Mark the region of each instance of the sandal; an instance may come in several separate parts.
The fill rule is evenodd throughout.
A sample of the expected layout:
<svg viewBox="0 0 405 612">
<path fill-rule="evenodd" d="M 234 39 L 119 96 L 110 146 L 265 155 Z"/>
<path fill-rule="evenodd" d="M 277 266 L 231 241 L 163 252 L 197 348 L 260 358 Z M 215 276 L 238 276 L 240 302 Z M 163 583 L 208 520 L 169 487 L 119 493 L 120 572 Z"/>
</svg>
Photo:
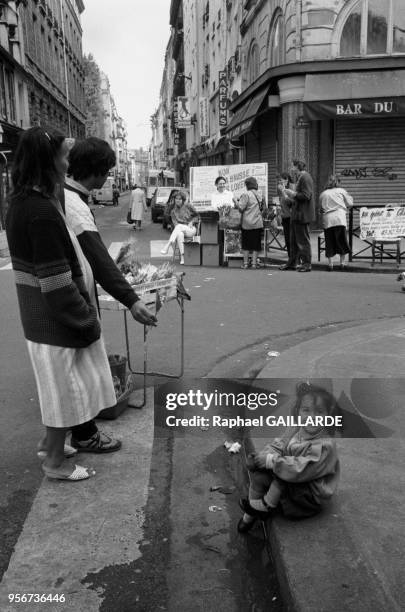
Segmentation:
<svg viewBox="0 0 405 612">
<path fill-rule="evenodd" d="M 72 446 L 79 452 L 106 453 L 118 451 L 122 447 L 122 442 L 109 436 L 102 432 L 97 431 L 89 440 L 79 441 L 72 437 L 71 442 Z"/>
<path fill-rule="evenodd" d="M 76 455 L 78 451 L 76 451 L 78 450 L 67 444 L 65 444 L 64 447 L 64 457 L 66 458 L 70 458 Z M 47 456 L 47 451 L 43 450 L 37 451 L 37 453 L 38 459 L 44 460 Z"/>
<path fill-rule="evenodd" d="M 42 465 L 42 470 L 47 477 L 52 480 L 59 480 L 76 481 L 88 479 L 95 475 L 97 473 L 92 468 L 88 468 L 79 465 L 75 465 L 73 471 L 68 475 L 63 474 L 57 470 L 52 470 Z"/>
<path fill-rule="evenodd" d="M 261 269 L 262 267 L 263 266 L 259 263 L 255 263 L 257 264 L 252 264 L 251 267 L 253 269 Z"/>
</svg>

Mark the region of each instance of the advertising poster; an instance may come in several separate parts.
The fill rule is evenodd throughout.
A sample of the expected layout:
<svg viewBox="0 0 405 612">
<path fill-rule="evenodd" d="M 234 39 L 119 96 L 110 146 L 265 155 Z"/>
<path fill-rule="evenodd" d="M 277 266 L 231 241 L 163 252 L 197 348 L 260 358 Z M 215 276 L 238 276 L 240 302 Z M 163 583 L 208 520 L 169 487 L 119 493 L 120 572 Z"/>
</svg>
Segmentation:
<svg viewBox="0 0 405 612">
<path fill-rule="evenodd" d="M 208 101 L 208 97 L 201 97 L 199 100 L 199 119 L 200 137 L 203 139 L 209 137 L 209 120 Z"/>
<path fill-rule="evenodd" d="M 227 189 L 231 191 L 237 199 L 245 190 L 245 186 L 244 182 L 246 178 L 253 177 L 257 180 L 261 194 L 267 202 L 268 168 L 267 163 L 254 163 L 250 164 L 190 167 L 190 199 L 194 206 L 200 210 L 210 210 L 212 194 L 215 192 L 215 181 L 218 176 L 223 176 L 227 182 Z"/>
<path fill-rule="evenodd" d="M 177 97 L 177 125 L 179 129 L 185 129 L 191 127 L 191 121 L 190 102 L 188 97 Z"/>
<path fill-rule="evenodd" d="M 401 236 L 405 236 L 405 207 L 381 208 L 368 208 L 364 207 L 360 209 L 360 237 L 362 240 L 371 239 L 394 239 Z"/>
</svg>

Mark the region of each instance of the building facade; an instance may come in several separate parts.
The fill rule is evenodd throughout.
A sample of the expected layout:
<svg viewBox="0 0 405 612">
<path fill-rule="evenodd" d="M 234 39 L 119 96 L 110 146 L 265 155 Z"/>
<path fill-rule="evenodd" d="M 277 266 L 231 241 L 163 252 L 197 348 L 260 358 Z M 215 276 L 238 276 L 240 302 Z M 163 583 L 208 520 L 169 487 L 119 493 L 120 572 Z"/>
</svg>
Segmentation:
<svg viewBox="0 0 405 612">
<path fill-rule="evenodd" d="M 323 0 L 317 3 L 307 1 L 275 0 L 268 2 L 258 0 L 245 2 L 241 30 L 244 61 L 242 93 L 230 106 L 234 114 L 228 135 L 231 140 L 237 138 L 245 147 L 247 161 L 269 161 L 269 195 L 276 193 L 276 171 L 288 169 L 293 158 L 304 159 L 315 179 L 317 195 L 323 189 L 330 173 L 336 174 L 353 196 L 356 204 L 384 204 L 405 200 L 405 151 L 402 145 L 405 126 L 405 5 L 399 0 Z"/>
<path fill-rule="evenodd" d="M 170 18 L 175 42 L 173 55 L 178 81 L 174 94 L 188 97 L 193 120 L 189 128 L 179 131 L 185 135 L 185 148 L 179 151 L 176 162 L 185 165 L 185 176 L 190 165 L 253 162 L 267 162 L 269 170 L 269 198 L 276 195 L 277 174 L 281 171 L 287 171 L 293 159 L 303 159 L 314 177 L 317 197 L 331 173 L 337 174 L 358 204 L 374 203 L 383 204 L 405 200 L 405 150 L 403 146 L 405 122 L 405 3 L 401 0 L 229 0 L 172 0 Z"/>
<path fill-rule="evenodd" d="M 28 106 L 28 94 L 27 85 L 28 75 L 25 67 L 24 38 L 21 15 L 23 8 L 20 2 L 11 2 L 0 3 L 0 256 L 7 252 L 4 229 L 7 195 L 10 187 L 9 168 L 18 139 L 19 133 L 30 125 Z"/>
<path fill-rule="evenodd" d="M 85 134 L 84 75 L 82 49 L 82 30 L 80 17 L 84 10 L 83 0 L 27 0 L 20 9 L 23 26 L 26 70 L 30 76 L 27 83 L 30 121 L 31 125 L 41 125 L 56 128 L 71 137 L 82 138 Z"/>
</svg>

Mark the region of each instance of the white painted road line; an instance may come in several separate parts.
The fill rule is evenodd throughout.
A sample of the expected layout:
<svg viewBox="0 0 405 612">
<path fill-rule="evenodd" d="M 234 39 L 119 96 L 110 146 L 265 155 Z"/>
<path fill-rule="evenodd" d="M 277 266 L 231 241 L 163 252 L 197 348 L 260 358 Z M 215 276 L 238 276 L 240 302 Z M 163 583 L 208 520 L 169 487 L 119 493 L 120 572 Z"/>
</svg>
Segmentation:
<svg viewBox="0 0 405 612">
<path fill-rule="evenodd" d="M 109 247 L 108 250 L 109 253 L 113 260 L 114 259 L 115 260 L 123 244 L 123 242 L 112 242 Z"/>
<path fill-rule="evenodd" d="M 5 270 L 11 270 L 12 268 L 12 267 L 11 263 L 10 263 L 6 264 L 7 265 L 1 267 L 0 270 L 0 271 Z"/>
</svg>

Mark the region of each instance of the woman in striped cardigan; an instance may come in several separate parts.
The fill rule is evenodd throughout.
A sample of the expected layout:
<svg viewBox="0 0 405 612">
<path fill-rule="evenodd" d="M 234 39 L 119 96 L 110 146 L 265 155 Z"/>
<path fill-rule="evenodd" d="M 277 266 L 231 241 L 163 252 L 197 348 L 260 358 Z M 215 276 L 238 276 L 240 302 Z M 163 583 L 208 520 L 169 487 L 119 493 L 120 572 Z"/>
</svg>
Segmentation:
<svg viewBox="0 0 405 612">
<path fill-rule="evenodd" d="M 12 175 L 13 189 L 6 221 L 6 229 L 16 286 L 22 324 L 36 380 L 43 423 L 46 428 L 46 434 L 39 447 L 44 457 L 43 470 L 49 478 L 68 480 L 83 480 L 95 474 L 94 470 L 75 465 L 67 458 L 77 452 L 64 444 L 67 430 L 96 416 L 100 410 L 115 404 L 115 394 L 99 321 L 91 269 L 74 234 L 66 225 L 63 211 L 56 197 L 58 186 L 63 182 L 67 167 L 68 148 L 63 135 L 48 133 L 38 126 L 25 131 L 21 137 L 16 151 Z"/>
</svg>

